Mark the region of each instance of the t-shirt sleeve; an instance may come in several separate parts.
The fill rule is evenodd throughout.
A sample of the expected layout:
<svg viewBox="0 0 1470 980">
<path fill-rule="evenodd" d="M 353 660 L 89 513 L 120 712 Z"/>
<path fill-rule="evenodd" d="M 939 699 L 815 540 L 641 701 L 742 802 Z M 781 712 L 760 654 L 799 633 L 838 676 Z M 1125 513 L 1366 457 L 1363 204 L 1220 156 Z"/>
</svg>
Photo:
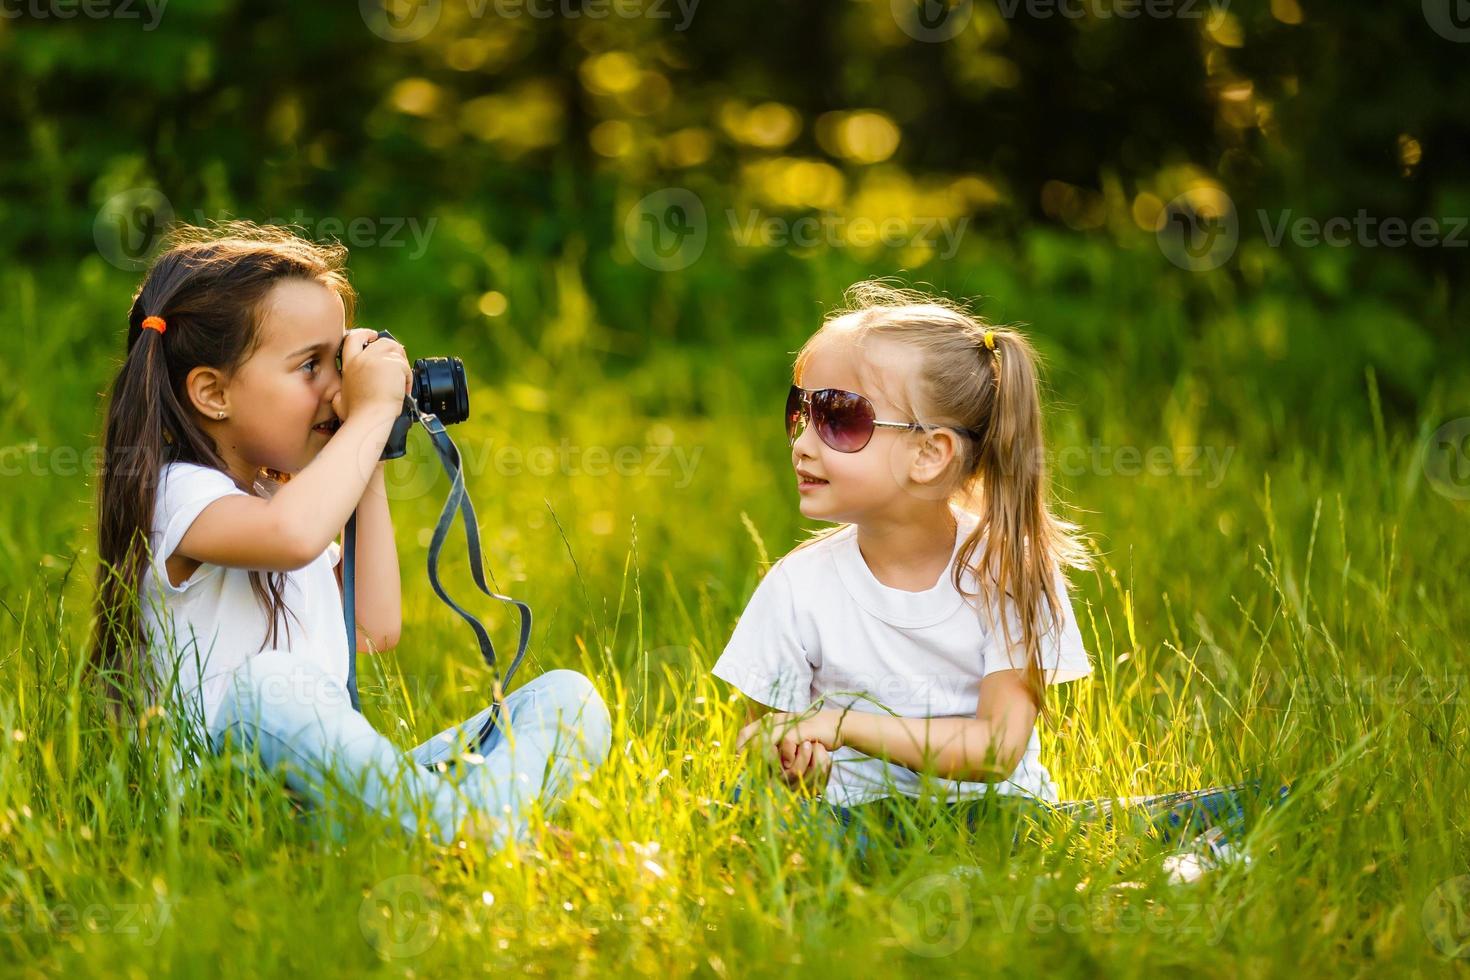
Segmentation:
<svg viewBox="0 0 1470 980">
<path fill-rule="evenodd" d="M 781 711 L 799 711 L 809 706 L 814 667 L 800 639 L 792 583 L 779 561 L 761 581 L 743 612 L 730 639 L 712 671 L 714 675 L 730 683 L 751 699 Z"/>
<path fill-rule="evenodd" d="M 175 463 L 166 467 L 158 491 L 155 510 L 152 571 L 160 586 L 177 593 L 185 591 L 197 576 L 192 576 L 180 586 L 174 586 L 169 581 L 165 563 L 172 556 L 186 532 L 205 507 L 216 500 L 229 495 L 246 495 L 227 474 L 211 468 L 192 464 Z"/>
<path fill-rule="evenodd" d="M 1041 661 L 1048 686 L 1082 678 L 1091 673 L 1092 668 L 1073 609 L 1065 576 L 1058 570 L 1054 581 L 1061 597 L 1062 619 L 1060 633 L 1054 628 L 1050 614 L 1043 600 L 1041 621 L 1043 628 L 1040 643 Z M 997 619 L 987 639 L 984 654 L 983 675 L 1009 669 L 1024 669 L 1026 665 L 1021 628 L 1015 604 L 1009 597 L 1006 604 L 1011 644 L 1008 652 L 1005 647 L 1004 637 Z"/>
</svg>

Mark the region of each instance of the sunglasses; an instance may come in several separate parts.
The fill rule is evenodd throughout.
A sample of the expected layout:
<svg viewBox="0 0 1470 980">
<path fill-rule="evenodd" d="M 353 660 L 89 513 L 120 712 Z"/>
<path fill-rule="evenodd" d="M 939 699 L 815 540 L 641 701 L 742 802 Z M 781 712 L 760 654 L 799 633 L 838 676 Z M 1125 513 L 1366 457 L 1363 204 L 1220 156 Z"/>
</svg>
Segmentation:
<svg viewBox="0 0 1470 980">
<path fill-rule="evenodd" d="M 807 390 L 793 384 L 788 395 L 786 410 L 786 428 L 789 441 L 793 444 L 809 423 L 815 426 L 818 435 L 824 444 L 838 452 L 853 453 L 861 451 L 870 441 L 876 428 L 892 428 L 913 431 L 923 431 L 925 427 L 919 424 L 876 420 L 873 403 L 863 395 L 838 389 Z"/>
</svg>

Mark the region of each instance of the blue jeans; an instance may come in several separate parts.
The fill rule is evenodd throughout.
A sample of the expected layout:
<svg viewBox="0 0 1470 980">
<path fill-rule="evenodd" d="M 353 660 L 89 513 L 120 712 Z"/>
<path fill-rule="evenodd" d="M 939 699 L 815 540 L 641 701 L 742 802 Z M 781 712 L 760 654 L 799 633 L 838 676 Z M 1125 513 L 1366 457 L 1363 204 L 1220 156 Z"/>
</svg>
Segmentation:
<svg viewBox="0 0 1470 980">
<path fill-rule="evenodd" d="M 335 793 L 346 794 L 371 810 L 393 819 L 411 834 L 426 830 L 441 844 L 455 841 L 469 815 L 488 817 L 495 848 L 524 837 L 531 808 L 538 802 L 549 812 L 566 793 L 573 779 L 598 767 L 608 754 L 611 730 L 608 712 L 596 689 L 584 675 L 567 669 L 547 672 L 507 696 L 496 727 L 479 748 L 472 743 L 491 711 L 489 707 L 405 753 L 352 708 L 344 685 L 290 652 L 270 650 L 257 654 L 233 672 L 224 701 L 208 727 L 211 747 L 221 753 L 230 745 L 257 751 L 263 765 L 284 771 L 287 785 L 330 815 Z M 475 754 L 450 769 L 438 765 L 462 754 L 466 746 Z"/>
</svg>

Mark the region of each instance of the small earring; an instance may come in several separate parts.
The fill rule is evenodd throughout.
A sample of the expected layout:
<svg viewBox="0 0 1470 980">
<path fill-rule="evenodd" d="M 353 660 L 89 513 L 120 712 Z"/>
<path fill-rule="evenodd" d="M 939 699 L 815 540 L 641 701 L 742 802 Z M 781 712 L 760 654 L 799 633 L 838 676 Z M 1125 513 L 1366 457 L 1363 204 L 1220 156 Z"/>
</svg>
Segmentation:
<svg viewBox="0 0 1470 980">
<path fill-rule="evenodd" d="M 217 418 L 221 420 L 225 418 L 226 413 L 222 410 L 217 413 Z"/>
</svg>

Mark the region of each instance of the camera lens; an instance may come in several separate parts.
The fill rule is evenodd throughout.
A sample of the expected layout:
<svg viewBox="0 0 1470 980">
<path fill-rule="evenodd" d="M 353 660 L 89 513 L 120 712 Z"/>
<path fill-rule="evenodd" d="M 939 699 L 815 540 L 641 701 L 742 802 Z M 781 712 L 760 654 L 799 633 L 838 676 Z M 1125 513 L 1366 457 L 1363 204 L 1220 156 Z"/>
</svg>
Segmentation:
<svg viewBox="0 0 1470 980">
<path fill-rule="evenodd" d="M 458 357 L 433 357 L 415 360 L 413 371 L 413 384 L 414 398 L 421 411 L 436 415 L 444 425 L 456 424 L 467 420 L 469 412 L 469 398 L 463 363 Z"/>
</svg>

